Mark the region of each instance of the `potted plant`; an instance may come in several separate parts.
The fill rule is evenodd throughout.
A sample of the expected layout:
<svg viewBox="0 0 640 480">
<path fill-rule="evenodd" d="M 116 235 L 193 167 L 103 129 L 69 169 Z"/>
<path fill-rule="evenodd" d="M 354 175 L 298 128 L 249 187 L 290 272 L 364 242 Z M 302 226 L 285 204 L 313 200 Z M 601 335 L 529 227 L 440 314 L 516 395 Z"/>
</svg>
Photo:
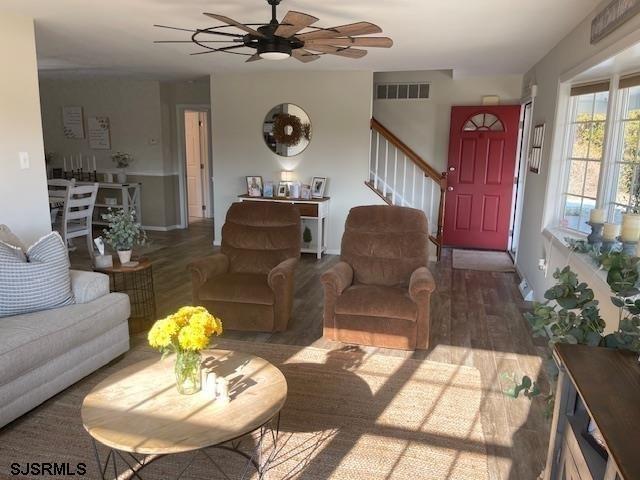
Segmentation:
<svg viewBox="0 0 640 480">
<path fill-rule="evenodd" d="M 309 247 L 312 241 L 312 236 L 311 231 L 308 226 L 305 225 L 305 227 L 303 233 L 303 242 L 306 248 L 310 248 Z"/>
<path fill-rule="evenodd" d="M 126 173 L 125 169 L 133 162 L 133 156 L 127 153 L 121 152 L 118 151 L 111 156 L 112 160 L 117 166 L 117 168 L 121 170 L 117 175 L 117 181 L 122 184 L 126 183 L 127 179 Z"/>
<path fill-rule="evenodd" d="M 106 213 L 101 216 L 108 224 L 108 228 L 103 230 L 104 238 L 107 244 L 117 251 L 121 264 L 125 264 L 130 262 L 133 246 L 138 245 L 143 246 L 146 242 L 146 233 L 141 227 L 139 223 L 135 222 L 135 210 L 127 211 L 123 209 L 113 211 L 110 207 Z"/>
<path fill-rule="evenodd" d="M 177 389 L 182 394 L 188 395 L 198 392 L 201 388 L 201 351 L 209 346 L 210 338 L 214 335 L 221 335 L 223 331 L 222 321 L 212 315 L 203 307 L 186 306 L 181 308 L 175 313 L 154 323 L 148 334 L 148 341 L 150 346 L 161 351 L 164 356 L 171 353 L 176 353 L 176 357 L 174 369 Z"/>
</svg>

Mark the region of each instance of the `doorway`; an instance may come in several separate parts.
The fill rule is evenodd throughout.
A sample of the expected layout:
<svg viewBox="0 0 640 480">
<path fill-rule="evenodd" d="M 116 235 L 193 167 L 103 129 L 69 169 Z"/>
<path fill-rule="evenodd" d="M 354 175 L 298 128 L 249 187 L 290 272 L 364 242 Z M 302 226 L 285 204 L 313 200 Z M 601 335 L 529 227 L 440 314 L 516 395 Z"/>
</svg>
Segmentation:
<svg viewBox="0 0 640 480">
<path fill-rule="evenodd" d="M 180 212 L 181 228 L 185 228 L 190 224 L 212 216 L 212 194 L 210 158 L 209 123 L 209 109 L 205 107 L 184 105 L 177 108 L 178 123 L 178 138 L 180 181 Z"/>
<path fill-rule="evenodd" d="M 452 107 L 448 167 L 448 189 L 446 195 L 443 239 L 445 246 L 507 251 L 508 244 L 519 128 L 520 105 L 503 106 L 474 106 Z"/>
</svg>

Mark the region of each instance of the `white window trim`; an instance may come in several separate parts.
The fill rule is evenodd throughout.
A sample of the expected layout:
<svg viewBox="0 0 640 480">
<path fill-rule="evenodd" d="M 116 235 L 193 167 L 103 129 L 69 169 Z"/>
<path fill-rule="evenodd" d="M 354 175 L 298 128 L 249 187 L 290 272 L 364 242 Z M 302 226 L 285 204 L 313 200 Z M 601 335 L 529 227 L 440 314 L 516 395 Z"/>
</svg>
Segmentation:
<svg viewBox="0 0 640 480">
<path fill-rule="evenodd" d="M 618 86 L 620 75 L 614 74 L 608 78 L 610 85 L 603 143 L 603 155 L 601 163 L 596 200 L 596 208 L 607 208 L 607 221 L 613 221 L 615 210 L 615 202 L 617 190 L 617 182 L 619 171 L 619 165 L 616 160 L 618 155 L 622 152 L 620 129 L 621 120 L 620 116 L 623 109 L 621 91 Z M 566 100 L 565 113 L 565 121 L 561 127 L 563 131 L 563 136 L 560 160 L 560 182 L 558 182 L 557 201 L 554 209 L 552 225 L 574 235 L 584 234 L 578 230 L 562 226 L 561 222 L 564 217 L 566 195 L 568 187 L 570 162 L 573 145 L 571 141 L 575 115 L 576 102 L 572 101 L 572 97 L 568 96 Z"/>
</svg>

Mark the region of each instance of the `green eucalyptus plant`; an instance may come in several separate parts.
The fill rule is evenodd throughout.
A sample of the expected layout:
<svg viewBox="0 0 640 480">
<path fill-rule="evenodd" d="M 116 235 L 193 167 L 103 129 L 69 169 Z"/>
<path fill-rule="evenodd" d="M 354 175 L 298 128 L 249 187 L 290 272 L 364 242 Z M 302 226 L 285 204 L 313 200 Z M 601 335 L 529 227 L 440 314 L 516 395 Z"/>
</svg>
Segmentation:
<svg viewBox="0 0 640 480">
<path fill-rule="evenodd" d="M 135 222 L 135 210 L 128 211 L 123 209 L 113 211 L 110 207 L 106 213 L 101 216 L 108 224 L 108 228 L 103 230 L 105 242 L 117 251 L 125 251 L 130 250 L 137 245 L 143 246 L 147 240 L 146 232 L 141 227 L 139 223 Z"/>
<path fill-rule="evenodd" d="M 576 274 L 567 266 L 552 275 L 558 282 L 544 293 L 545 302 L 541 303 L 534 302 L 532 311 L 524 315 L 531 326 L 534 336 L 548 336 L 551 349 L 555 343 L 566 343 L 608 347 L 640 352 L 640 303 L 639 274 L 640 258 L 627 255 L 619 251 L 611 251 L 603 253 L 582 241 L 568 242 L 573 251 L 589 255 L 599 267 L 607 271 L 606 281 L 612 292 L 611 301 L 619 310 L 618 329 L 612 333 L 604 335 L 605 322 L 600 315 L 598 304 L 593 292 L 586 283 L 580 282 Z M 502 377 L 509 382 L 510 386 L 504 393 L 516 399 L 520 394 L 531 399 L 541 394 L 539 387 L 529 376 L 525 375 L 519 380 L 515 374 L 503 374 Z M 553 387 L 558 373 L 550 354 L 545 363 L 550 382 L 550 390 L 546 397 L 549 414 L 553 404 Z"/>
</svg>

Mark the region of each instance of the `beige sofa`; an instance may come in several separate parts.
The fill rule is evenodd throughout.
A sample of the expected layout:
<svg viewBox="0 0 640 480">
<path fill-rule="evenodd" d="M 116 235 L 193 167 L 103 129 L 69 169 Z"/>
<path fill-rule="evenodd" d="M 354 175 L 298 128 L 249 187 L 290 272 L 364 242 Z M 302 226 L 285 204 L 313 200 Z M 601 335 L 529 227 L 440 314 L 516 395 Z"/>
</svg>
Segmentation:
<svg viewBox="0 0 640 480">
<path fill-rule="evenodd" d="M 129 296 L 119 293 L 109 293 L 109 281 L 106 275 L 96 273 L 70 270 L 71 281 L 76 303 L 65 307 L 0 318 L 0 428 L 125 352 L 129 349 L 128 319 L 130 312 Z"/>
</svg>

